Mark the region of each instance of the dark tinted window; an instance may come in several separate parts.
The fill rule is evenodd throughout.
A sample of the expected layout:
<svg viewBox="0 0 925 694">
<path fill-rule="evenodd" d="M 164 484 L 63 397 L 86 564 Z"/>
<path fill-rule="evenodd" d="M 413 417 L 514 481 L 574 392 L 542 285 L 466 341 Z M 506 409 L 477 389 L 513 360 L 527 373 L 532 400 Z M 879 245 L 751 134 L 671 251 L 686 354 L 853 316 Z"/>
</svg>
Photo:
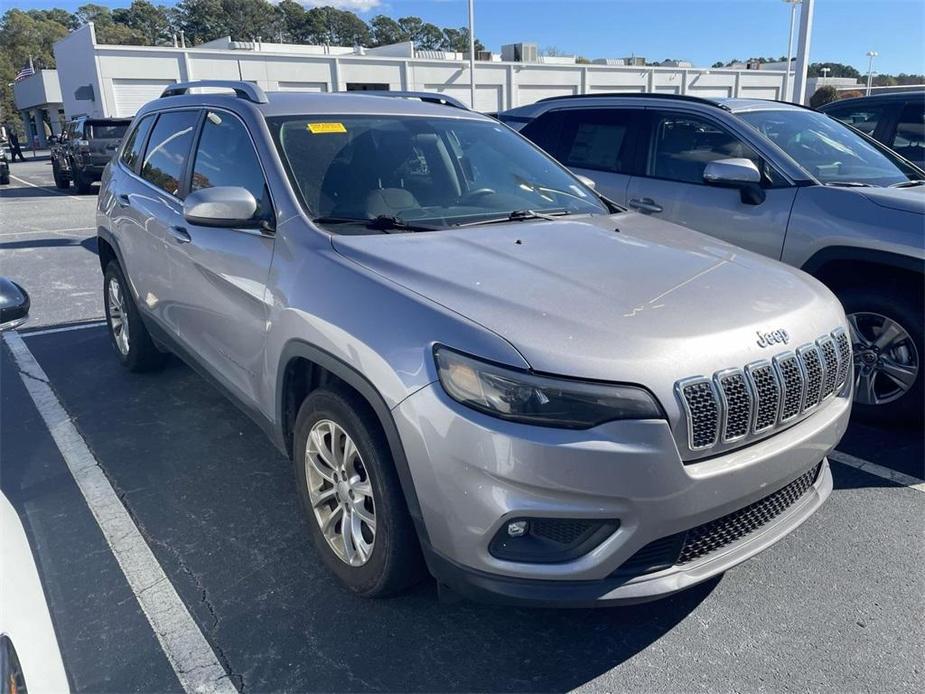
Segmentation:
<svg viewBox="0 0 925 694">
<path fill-rule="evenodd" d="M 243 124 L 235 117 L 229 113 L 209 111 L 206 116 L 195 157 L 191 185 L 192 190 L 221 186 L 233 186 L 242 187 L 251 192 L 259 204 L 265 197 L 265 184 L 263 174 L 251 140 Z"/>
<path fill-rule="evenodd" d="M 128 127 L 128 123 L 109 124 L 99 123 L 88 123 L 86 129 L 88 138 L 101 139 L 119 139 L 123 137 Z"/>
<path fill-rule="evenodd" d="M 121 157 L 122 162 L 133 171 L 137 171 L 143 147 L 149 131 L 154 121 L 155 116 L 150 115 L 143 118 L 131 132 L 125 144 Z"/>
<path fill-rule="evenodd" d="M 199 115 L 198 111 L 175 111 L 161 114 L 153 128 L 146 150 L 140 176 L 171 194 L 179 197 L 185 167 L 192 141 L 194 129 Z"/>
<path fill-rule="evenodd" d="M 896 131 L 891 146 L 899 154 L 909 160 L 921 164 L 925 159 L 925 103 L 908 103 L 903 109 L 898 120 Z"/>
<path fill-rule="evenodd" d="M 761 171 L 765 168 L 761 159 L 753 149 L 734 136 L 707 120 L 694 116 L 674 114 L 656 118 L 648 167 L 648 174 L 658 178 L 691 183 L 703 183 L 703 174 L 707 163 L 714 160 L 730 158 L 747 158 L 752 160 Z"/>
<path fill-rule="evenodd" d="M 630 165 L 630 140 L 627 136 L 633 117 L 632 111 L 620 109 L 583 109 L 562 111 L 561 116 L 560 143 L 556 150 L 565 166 L 619 173 L 627 171 Z"/>
<path fill-rule="evenodd" d="M 882 118 L 885 106 L 861 105 L 855 105 L 846 107 L 827 109 L 825 112 L 829 115 L 850 125 L 867 134 L 872 136 L 880 119 Z"/>
</svg>

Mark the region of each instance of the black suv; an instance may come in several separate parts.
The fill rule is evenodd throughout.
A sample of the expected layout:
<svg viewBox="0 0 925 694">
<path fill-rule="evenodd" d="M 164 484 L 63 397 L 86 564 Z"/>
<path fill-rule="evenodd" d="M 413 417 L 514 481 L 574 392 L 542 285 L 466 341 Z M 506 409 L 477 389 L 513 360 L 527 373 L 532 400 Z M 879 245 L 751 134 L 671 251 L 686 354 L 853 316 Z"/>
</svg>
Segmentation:
<svg viewBox="0 0 925 694">
<path fill-rule="evenodd" d="M 891 148 L 902 157 L 921 167 L 925 166 L 925 91 L 909 91 L 854 98 L 837 101 L 822 106 L 818 110 L 856 128 Z"/>
<path fill-rule="evenodd" d="M 80 117 L 69 122 L 57 145 L 53 147 L 51 152 L 54 180 L 58 189 L 67 189 L 72 180 L 79 193 L 89 193 L 93 183 L 100 180 L 104 168 L 118 147 L 131 121 L 130 119 L 104 119 Z"/>
</svg>

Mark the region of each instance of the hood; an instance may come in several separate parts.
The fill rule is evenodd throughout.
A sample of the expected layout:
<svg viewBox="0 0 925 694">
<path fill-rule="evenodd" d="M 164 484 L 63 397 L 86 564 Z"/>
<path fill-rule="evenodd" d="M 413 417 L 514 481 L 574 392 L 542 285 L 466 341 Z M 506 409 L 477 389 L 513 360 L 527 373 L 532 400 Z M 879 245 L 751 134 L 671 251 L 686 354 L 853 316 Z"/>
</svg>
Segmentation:
<svg viewBox="0 0 925 694">
<path fill-rule="evenodd" d="M 925 185 L 907 188 L 859 188 L 855 190 L 872 202 L 882 207 L 925 215 Z"/>
<path fill-rule="evenodd" d="M 678 226 L 633 213 L 591 220 L 519 222 L 426 233 L 332 237 L 335 250 L 371 270 L 486 327 L 510 342 L 536 371 L 582 378 L 634 382 L 662 381 L 669 389 L 675 380 L 764 359 L 825 334 L 845 322 L 840 305 L 828 290 L 804 273 Z M 760 347 L 757 332 L 787 330 L 792 341 L 778 350 Z"/>
</svg>

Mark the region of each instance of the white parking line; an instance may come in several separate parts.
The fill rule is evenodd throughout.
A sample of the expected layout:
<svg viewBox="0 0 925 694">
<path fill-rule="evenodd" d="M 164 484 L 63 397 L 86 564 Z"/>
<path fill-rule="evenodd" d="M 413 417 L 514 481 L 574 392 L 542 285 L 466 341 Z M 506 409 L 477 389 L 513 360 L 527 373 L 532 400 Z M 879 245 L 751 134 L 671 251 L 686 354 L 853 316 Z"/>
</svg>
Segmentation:
<svg viewBox="0 0 925 694">
<path fill-rule="evenodd" d="M 10 178 L 31 187 L 49 191 L 56 194 L 68 197 L 72 199 L 81 201 L 88 200 L 93 200 L 96 198 L 89 196 L 81 197 L 67 194 L 52 188 L 49 186 L 44 186 L 32 183 L 26 180 L 11 174 Z"/>
<path fill-rule="evenodd" d="M 22 380 L 45 423 L 86 501 L 185 692 L 208 692 L 233 693 L 237 690 L 176 591 L 67 412 L 54 393 L 46 375 L 18 333 L 14 331 L 3 336 L 15 359 Z"/>
<path fill-rule="evenodd" d="M 833 451 L 827 456 L 830 460 L 856 468 L 868 473 L 891 481 L 919 492 L 925 492 L 925 481 L 898 471 L 880 465 L 839 451 Z"/>
<path fill-rule="evenodd" d="M 30 235 L 49 234 L 75 234 L 79 232 L 95 231 L 97 227 L 74 227 L 76 228 L 54 229 L 42 229 L 22 231 L 16 231 L 0 233 L 0 239 L 5 239 L 9 237 L 14 237 Z"/>
<path fill-rule="evenodd" d="M 22 338 L 28 338 L 36 336 L 52 334 L 86 329 L 100 327 L 106 325 L 106 320 L 98 320 L 79 324 L 53 328 L 39 329 L 33 331 L 21 332 L 20 334 Z"/>
</svg>

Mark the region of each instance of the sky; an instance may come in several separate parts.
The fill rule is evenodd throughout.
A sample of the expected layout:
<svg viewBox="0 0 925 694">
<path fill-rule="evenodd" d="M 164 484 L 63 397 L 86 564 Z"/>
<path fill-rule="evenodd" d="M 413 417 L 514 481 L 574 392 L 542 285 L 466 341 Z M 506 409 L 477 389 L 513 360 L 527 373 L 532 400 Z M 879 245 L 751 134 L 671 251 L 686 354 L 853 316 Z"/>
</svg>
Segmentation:
<svg viewBox="0 0 925 694">
<path fill-rule="evenodd" d="M 502 44 L 523 41 L 590 58 L 643 56 L 650 60 L 686 59 L 698 66 L 709 66 L 716 61 L 786 55 L 790 9 L 783 0 L 475 0 L 475 34 L 490 50 L 499 51 Z M 921 0 L 815 0 L 814 25 L 810 55 L 812 62 L 838 62 L 852 65 L 865 74 L 867 70 L 867 51 L 876 49 L 875 73 L 925 73 L 925 2 Z M 412 15 L 441 26 L 464 26 L 467 22 L 467 0 L 300 0 L 306 6 L 330 4 L 355 11 L 366 20 L 380 13 L 395 17 Z M 23 9 L 61 7 L 72 11 L 88 0 L 3 0 L 2 9 L 14 7 Z M 112 7 L 127 6 L 131 0 L 92 0 Z M 153 0 L 162 4 L 173 4 L 172 0 Z"/>
</svg>

